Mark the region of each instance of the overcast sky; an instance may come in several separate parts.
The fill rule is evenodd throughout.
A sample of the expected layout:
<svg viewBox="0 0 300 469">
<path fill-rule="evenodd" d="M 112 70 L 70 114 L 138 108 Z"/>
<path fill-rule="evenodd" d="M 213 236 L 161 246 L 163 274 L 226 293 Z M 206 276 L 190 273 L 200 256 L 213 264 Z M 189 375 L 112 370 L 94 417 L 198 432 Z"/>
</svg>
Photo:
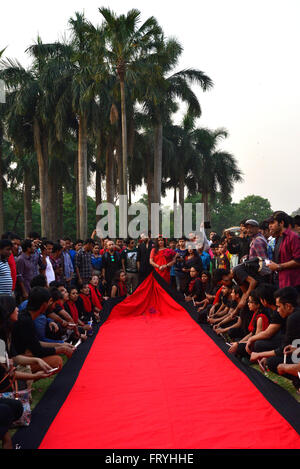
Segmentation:
<svg viewBox="0 0 300 469">
<path fill-rule="evenodd" d="M 132 8 L 137 8 L 141 11 L 143 20 L 152 15 L 156 17 L 167 36 L 178 38 L 184 50 L 177 70 L 190 67 L 201 69 L 213 79 L 215 88 L 204 94 L 200 89 L 196 90 L 202 107 L 202 116 L 199 120 L 199 126 L 212 128 L 225 127 L 229 133 L 229 138 L 220 146 L 235 156 L 244 175 L 243 183 L 236 184 L 232 199 L 237 202 L 248 195 L 255 194 L 269 199 L 274 210 L 282 209 L 290 213 L 300 207 L 299 187 L 300 161 L 299 155 L 300 99 L 300 65 L 299 58 L 300 30 L 299 26 L 300 0 L 215 0 L 190 0 L 185 2 L 176 0 L 109 0 L 84 0 L 42 2 L 35 0 L 15 0 L 1 5 L 0 50 L 7 46 L 5 56 L 16 58 L 24 65 L 30 64 L 24 50 L 34 42 L 39 34 L 44 42 L 50 42 L 61 38 L 67 31 L 69 18 L 77 11 L 84 11 L 87 18 L 95 24 L 102 22 L 97 7 L 108 6 L 118 14 L 125 13 Z"/>
</svg>

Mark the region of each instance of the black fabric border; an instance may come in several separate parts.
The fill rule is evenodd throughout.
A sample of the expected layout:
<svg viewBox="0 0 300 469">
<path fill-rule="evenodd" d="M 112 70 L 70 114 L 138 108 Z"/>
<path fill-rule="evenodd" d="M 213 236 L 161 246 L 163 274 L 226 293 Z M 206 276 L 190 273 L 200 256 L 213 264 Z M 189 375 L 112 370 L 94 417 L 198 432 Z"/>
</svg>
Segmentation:
<svg viewBox="0 0 300 469">
<path fill-rule="evenodd" d="M 32 411 L 31 422 L 29 426 L 20 428 L 13 436 L 13 444 L 21 449 L 37 449 L 42 441 L 50 426 L 60 409 L 72 388 L 75 382 L 99 330 L 99 325 L 94 325 L 94 335 L 90 337 L 87 341 L 81 344 L 70 359 L 65 363 L 62 369 L 51 384 L 40 401 Z"/>
<path fill-rule="evenodd" d="M 94 326 L 94 335 L 76 350 L 76 355 L 67 361 L 63 368 L 49 387 L 41 400 L 32 412 L 32 416 L 31 423 L 29 427 L 20 428 L 13 437 L 13 444 L 18 446 L 21 449 L 37 449 L 41 443 L 51 424 L 55 418 L 73 386 L 95 339 L 101 326 L 105 323 L 109 316 L 115 305 L 123 301 L 126 298 L 107 299 L 101 321 L 98 325 Z M 252 382 L 256 387 L 270 403 L 290 424 L 299 435 L 300 433 L 300 408 L 298 402 L 285 390 L 268 379 L 256 370 L 243 364 L 238 358 L 232 355 L 227 353 L 228 347 L 223 340 L 213 332 L 209 325 L 198 324 L 199 315 L 191 302 L 187 303 L 182 295 L 175 290 L 157 273 L 154 271 L 148 275 L 152 275 L 161 287 L 181 306 L 185 309 L 192 318 L 225 354 Z"/>
</svg>

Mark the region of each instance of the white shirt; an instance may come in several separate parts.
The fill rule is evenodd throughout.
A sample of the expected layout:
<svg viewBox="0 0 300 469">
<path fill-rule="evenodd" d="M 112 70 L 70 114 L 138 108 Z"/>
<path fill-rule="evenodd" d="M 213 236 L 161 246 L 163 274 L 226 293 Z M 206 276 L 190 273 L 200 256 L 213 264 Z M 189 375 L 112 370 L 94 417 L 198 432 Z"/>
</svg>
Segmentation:
<svg viewBox="0 0 300 469">
<path fill-rule="evenodd" d="M 53 267 L 49 258 L 47 255 L 46 260 L 47 265 L 45 273 L 46 275 L 48 286 L 53 281 L 55 281 L 55 274 L 53 268 Z"/>
</svg>

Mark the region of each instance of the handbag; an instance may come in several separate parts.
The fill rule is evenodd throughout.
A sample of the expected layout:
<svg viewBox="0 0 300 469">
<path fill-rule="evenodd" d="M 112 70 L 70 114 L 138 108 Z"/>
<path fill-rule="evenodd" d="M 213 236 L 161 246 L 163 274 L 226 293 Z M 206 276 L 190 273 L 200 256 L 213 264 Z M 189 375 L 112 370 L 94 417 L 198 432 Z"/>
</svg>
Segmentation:
<svg viewBox="0 0 300 469">
<path fill-rule="evenodd" d="M 8 387 L 12 389 L 12 391 L 5 391 L 0 393 L 0 398 L 13 399 L 17 399 L 22 403 L 23 409 L 23 413 L 21 417 L 16 421 L 12 422 L 12 428 L 24 426 L 29 426 L 31 421 L 30 393 L 28 389 L 18 391 L 18 381 L 11 377 L 9 372 L 0 380 L 0 385 L 8 380 L 9 385 Z"/>
</svg>

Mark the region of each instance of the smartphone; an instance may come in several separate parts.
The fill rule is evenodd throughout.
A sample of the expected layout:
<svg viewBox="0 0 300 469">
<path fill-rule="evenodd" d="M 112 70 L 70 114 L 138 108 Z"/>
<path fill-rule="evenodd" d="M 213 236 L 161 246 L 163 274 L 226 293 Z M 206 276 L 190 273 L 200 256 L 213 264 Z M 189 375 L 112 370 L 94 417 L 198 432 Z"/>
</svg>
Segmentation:
<svg viewBox="0 0 300 469">
<path fill-rule="evenodd" d="M 58 370 L 59 368 L 60 367 L 55 367 L 57 368 L 54 368 L 48 371 L 48 374 L 52 373 Z"/>
<path fill-rule="evenodd" d="M 260 368 L 263 372 L 264 374 L 266 371 L 266 370 L 261 361 L 262 360 L 258 360 L 258 364 Z"/>
<path fill-rule="evenodd" d="M 80 338 L 74 346 L 76 348 L 81 344 L 81 340 Z"/>
</svg>

